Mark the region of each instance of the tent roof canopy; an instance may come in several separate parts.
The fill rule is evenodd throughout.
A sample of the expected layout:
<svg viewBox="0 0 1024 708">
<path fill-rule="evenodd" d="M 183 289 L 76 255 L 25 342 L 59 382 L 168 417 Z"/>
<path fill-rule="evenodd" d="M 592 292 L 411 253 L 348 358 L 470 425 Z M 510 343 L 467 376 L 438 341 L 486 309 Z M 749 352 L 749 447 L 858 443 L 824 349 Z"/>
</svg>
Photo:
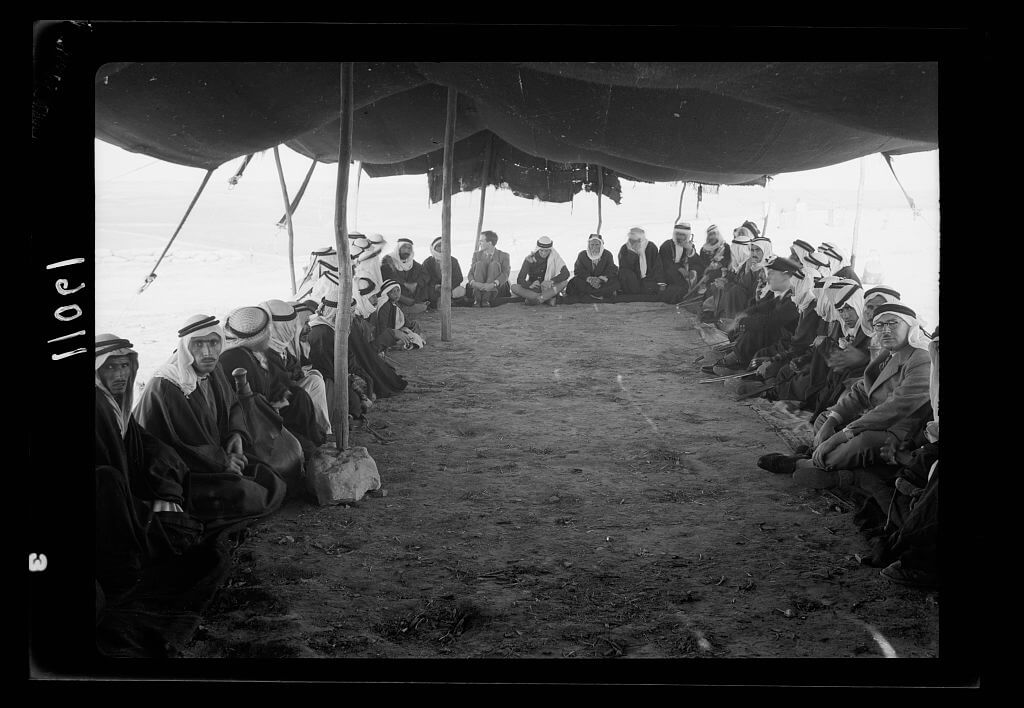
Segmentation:
<svg viewBox="0 0 1024 708">
<path fill-rule="evenodd" d="M 690 181 L 711 184 L 764 184 L 768 175 L 823 167 L 877 152 L 902 153 L 937 148 L 937 63 L 735 62 L 368 62 L 355 64 L 355 105 L 353 158 L 364 162 L 370 175 L 436 172 L 443 141 L 447 87 L 458 90 L 456 130 L 456 183 L 469 190 L 480 184 L 482 149 L 493 134 L 494 162 L 487 182 L 517 188 L 510 176 L 548 168 L 575 176 L 546 195 L 520 179 L 519 192 L 563 202 L 567 189 L 597 189 L 587 178 L 588 166 L 604 166 L 606 195 L 613 196 L 609 170 L 623 178 L 647 181 Z M 238 157 L 285 143 L 301 153 L 327 163 L 338 160 L 339 63 L 159 62 L 106 64 L 96 75 L 96 137 L 117 146 L 174 163 L 208 169 Z"/>
</svg>

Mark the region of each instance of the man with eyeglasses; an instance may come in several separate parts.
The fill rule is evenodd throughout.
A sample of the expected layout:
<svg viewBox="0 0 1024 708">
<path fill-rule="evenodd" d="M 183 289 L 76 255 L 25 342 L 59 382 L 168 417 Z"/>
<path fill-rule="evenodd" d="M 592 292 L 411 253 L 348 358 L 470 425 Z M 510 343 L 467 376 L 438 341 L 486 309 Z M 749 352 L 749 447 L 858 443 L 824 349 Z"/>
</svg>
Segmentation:
<svg viewBox="0 0 1024 708">
<path fill-rule="evenodd" d="M 888 442 L 905 440 L 918 428 L 922 419 L 930 415 L 929 400 L 930 361 L 928 351 L 928 339 L 918 324 L 916 313 L 904 304 L 892 303 L 876 308 L 873 323 L 874 330 L 879 332 L 882 351 L 865 369 L 864 376 L 831 407 L 818 416 L 814 423 L 815 433 L 810 459 L 775 454 L 762 457 L 758 465 L 775 473 L 793 473 L 794 483 L 813 488 L 830 488 L 851 484 L 854 478 L 851 469 L 885 463 L 879 452 Z"/>
</svg>

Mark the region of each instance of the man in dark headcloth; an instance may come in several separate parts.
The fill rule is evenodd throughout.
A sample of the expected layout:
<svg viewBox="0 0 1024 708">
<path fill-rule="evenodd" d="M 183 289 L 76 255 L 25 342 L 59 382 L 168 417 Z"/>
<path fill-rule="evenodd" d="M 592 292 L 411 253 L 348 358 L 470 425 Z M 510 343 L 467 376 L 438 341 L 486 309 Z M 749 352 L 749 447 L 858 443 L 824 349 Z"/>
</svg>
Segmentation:
<svg viewBox="0 0 1024 708">
<path fill-rule="evenodd" d="M 243 526 L 276 511 L 284 500 L 286 484 L 271 467 L 256 459 L 252 452 L 254 443 L 235 392 L 218 364 L 224 340 L 224 334 L 217 317 L 194 314 L 178 332 L 178 349 L 147 383 L 134 415 L 142 427 L 175 450 L 190 469 L 190 501 L 193 515 L 208 526 Z"/>
<path fill-rule="evenodd" d="M 513 294 L 523 297 L 525 305 L 538 305 L 546 303 L 552 306 L 557 304 L 558 295 L 567 287 L 570 275 L 564 260 L 554 248 L 552 239 L 543 235 L 536 242 L 536 249 L 525 258 L 516 283 L 510 288 Z"/>
<path fill-rule="evenodd" d="M 583 302 L 594 301 L 611 300 L 619 288 L 618 269 L 610 252 L 604 248 L 603 239 L 599 234 L 591 234 L 588 239 L 588 248 L 579 253 L 574 266 L 574 276 L 569 282 L 566 292 L 567 296 Z"/>
<path fill-rule="evenodd" d="M 779 342 L 785 337 L 792 337 L 799 315 L 793 296 L 798 279 L 804 276 L 798 265 L 787 258 L 775 257 L 768 262 L 766 279 L 770 292 L 762 299 L 742 312 L 736 320 L 742 323 L 742 331 L 736 339 L 733 351 L 711 368 L 710 372 L 722 375 L 747 367 L 756 352 Z M 701 367 L 708 373 L 707 367 Z"/>
<path fill-rule="evenodd" d="M 663 296 L 662 287 L 665 282 L 661 260 L 657 247 L 648 241 L 644 230 L 638 227 L 629 230 L 626 243 L 621 247 L 618 255 L 621 292 L 628 300 L 659 301 Z"/>
<path fill-rule="evenodd" d="M 691 226 L 687 223 L 679 223 L 674 226 L 672 237 L 664 242 L 659 250 L 665 281 L 667 285 L 662 297 L 666 303 L 675 304 L 681 302 L 703 273 L 705 265 L 702 257 L 693 244 Z"/>
<path fill-rule="evenodd" d="M 421 263 L 415 260 L 412 240 L 408 238 L 399 238 L 392 253 L 383 257 L 381 261 L 381 271 L 383 279 L 390 279 L 398 282 L 402 289 L 399 302 L 407 314 L 415 314 L 424 312 L 427 308 L 426 302 L 429 295 L 427 285 L 429 276 Z"/>
<path fill-rule="evenodd" d="M 187 486 L 188 468 L 174 450 L 145 431 L 131 415 L 136 376 L 138 371 L 138 356 L 129 341 L 112 334 L 101 334 L 96 337 L 96 454 L 96 572 L 98 581 L 108 596 L 113 596 L 130 587 L 150 559 L 147 538 L 154 513 L 184 514 L 184 491 Z"/>
</svg>

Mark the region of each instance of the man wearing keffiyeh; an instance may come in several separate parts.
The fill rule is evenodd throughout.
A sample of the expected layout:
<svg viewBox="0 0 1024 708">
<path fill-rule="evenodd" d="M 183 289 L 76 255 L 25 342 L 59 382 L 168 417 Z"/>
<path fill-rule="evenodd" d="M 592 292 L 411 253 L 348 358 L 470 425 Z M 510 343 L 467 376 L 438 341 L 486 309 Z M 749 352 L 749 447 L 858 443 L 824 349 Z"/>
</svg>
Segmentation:
<svg viewBox="0 0 1024 708">
<path fill-rule="evenodd" d="M 567 296 L 582 302 L 611 300 L 619 289 L 618 270 L 611 253 L 604 246 L 603 238 L 598 234 L 589 234 L 586 250 L 580 251 L 574 265 L 574 275 L 569 282 L 566 291 Z"/>
<path fill-rule="evenodd" d="M 802 486 L 825 489 L 850 484 L 854 481 L 852 470 L 882 463 L 881 448 L 894 439 L 899 442 L 905 441 L 930 413 L 929 383 L 930 379 L 930 363 L 927 338 L 918 325 L 915 311 L 899 303 L 880 306 L 875 312 L 873 326 L 881 335 L 882 353 L 867 366 L 862 377 L 832 406 L 814 420 L 815 435 L 811 459 L 799 459 L 781 455 L 765 456 L 758 464 L 774 472 L 793 472 L 793 481 Z"/>
<path fill-rule="evenodd" d="M 510 287 L 512 293 L 523 298 L 526 305 L 539 305 L 545 302 L 552 306 L 556 305 L 558 296 L 567 287 L 570 275 L 567 267 L 559 253 L 553 247 L 553 242 L 550 237 L 542 236 L 536 241 L 536 247 L 525 259 L 515 284 Z"/>
<path fill-rule="evenodd" d="M 112 334 L 101 334 L 96 337 L 95 389 L 96 393 L 96 576 L 107 595 L 115 595 L 141 571 L 148 558 L 146 537 L 154 514 L 161 512 L 183 514 L 184 490 L 187 486 L 188 468 L 174 450 L 145 431 L 131 416 L 135 379 L 138 369 L 138 356 L 129 341 Z"/>
<path fill-rule="evenodd" d="M 441 267 L 442 258 L 441 249 L 442 241 L 441 237 L 437 237 L 431 242 L 430 251 L 431 255 L 424 261 L 423 266 L 427 274 L 427 300 L 428 308 L 436 308 L 440 302 L 441 296 L 441 282 L 442 278 Z M 463 276 L 460 264 L 456 258 L 451 256 L 451 284 L 452 302 L 457 301 L 465 296 L 467 290 L 462 286 Z"/>
<path fill-rule="evenodd" d="M 412 240 L 408 238 L 399 238 L 392 253 L 382 258 L 381 269 L 382 276 L 385 280 L 390 279 L 396 281 L 401 287 L 399 302 L 407 314 L 415 314 L 423 312 L 427 309 L 426 301 L 428 297 L 427 283 L 428 275 L 422 264 L 415 260 Z"/>
<path fill-rule="evenodd" d="M 630 301 L 658 301 L 662 299 L 666 282 L 658 247 L 648 241 L 644 229 L 635 226 L 627 233 L 627 241 L 623 244 L 618 253 L 619 277 L 622 294 Z"/>
<path fill-rule="evenodd" d="M 274 469 L 252 455 L 253 442 L 235 392 L 218 364 L 224 341 L 224 330 L 215 316 L 193 315 L 178 332 L 178 348 L 147 383 L 134 415 L 143 428 L 175 450 L 190 469 L 190 502 L 193 515 L 210 526 L 241 527 L 275 511 L 283 503 L 286 487 Z"/>
</svg>

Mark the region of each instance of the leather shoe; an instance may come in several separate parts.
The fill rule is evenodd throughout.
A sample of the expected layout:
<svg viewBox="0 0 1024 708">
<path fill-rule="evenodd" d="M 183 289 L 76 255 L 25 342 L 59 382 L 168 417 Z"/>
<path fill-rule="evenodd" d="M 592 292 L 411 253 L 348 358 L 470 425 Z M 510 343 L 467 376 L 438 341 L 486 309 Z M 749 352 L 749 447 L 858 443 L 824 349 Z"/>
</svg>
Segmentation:
<svg viewBox="0 0 1024 708">
<path fill-rule="evenodd" d="M 796 468 L 796 461 L 798 458 L 779 453 L 771 453 L 760 457 L 757 462 L 758 467 L 776 474 L 792 474 Z"/>
</svg>

